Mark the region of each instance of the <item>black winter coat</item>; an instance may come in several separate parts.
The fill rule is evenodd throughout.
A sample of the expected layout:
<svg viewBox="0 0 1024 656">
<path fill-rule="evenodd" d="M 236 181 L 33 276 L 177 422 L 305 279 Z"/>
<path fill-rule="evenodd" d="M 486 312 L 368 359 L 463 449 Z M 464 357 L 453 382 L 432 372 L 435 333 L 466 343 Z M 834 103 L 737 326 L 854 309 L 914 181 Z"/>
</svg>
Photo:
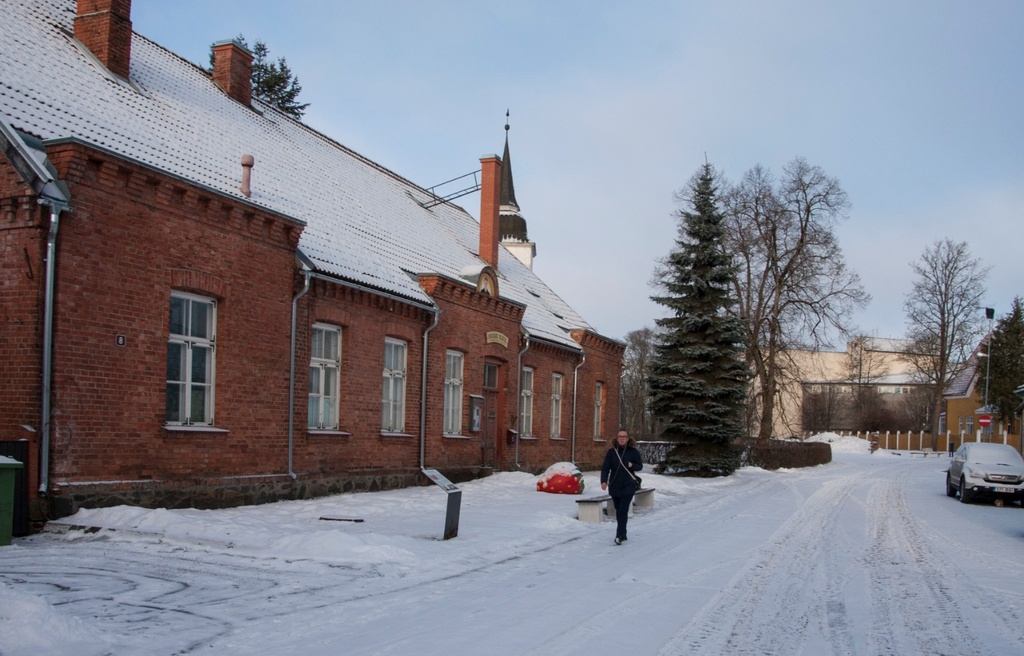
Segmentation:
<svg viewBox="0 0 1024 656">
<path fill-rule="evenodd" d="M 601 470 L 601 483 L 608 483 L 608 493 L 612 496 L 622 496 L 634 492 L 637 488 L 637 484 L 629 474 L 629 470 L 635 473 L 641 471 L 643 467 L 641 456 L 638 450 L 634 447 L 620 447 L 616 445 L 609 449 L 605 457 Z M 632 468 L 627 469 L 624 465 L 632 462 Z M 622 462 L 620 463 L 620 454 Z"/>
</svg>

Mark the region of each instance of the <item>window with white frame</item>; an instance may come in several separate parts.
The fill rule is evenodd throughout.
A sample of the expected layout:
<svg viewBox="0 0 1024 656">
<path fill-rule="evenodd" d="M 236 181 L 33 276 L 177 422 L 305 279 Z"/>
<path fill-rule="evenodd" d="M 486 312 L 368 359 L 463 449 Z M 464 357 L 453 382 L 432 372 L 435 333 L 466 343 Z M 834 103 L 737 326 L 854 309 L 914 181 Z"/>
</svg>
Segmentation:
<svg viewBox="0 0 1024 656">
<path fill-rule="evenodd" d="M 520 409 L 520 435 L 525 436 L 533 436 L 533 398 L 534 372 L 533 368 L 525 367 L 522 370 Z"/>
<path fill-rule="evenodd" d="M 553 373 L 552 378 L 551 408 L 550 425 L 550 437 L 561 437 L 562 393 L 563 387 L 563 376 L 559 373 Z"/>
<path fill-rule="evenodd" d="M 448 349 L 446 353 L 446 367 L 444 385 L 444 420 L 443 433 L 450 435 L 459 435 L 462 431 L 463 397 L 463 383 L 464 353 Z"/>
<path fill-rule="evenodd" d="M 968 416 L 965 418 L 966 426 L 966 432 L 969 436 L 974 434 L 974 416 Z"/>
<path fill-rule="evenodd" d="M 594 410 L 593 422 L 594 430 L 593 439 L 602 439 L 603 435 L 603 427 L 602 423 L 603 417 L 603 382 L 597 382 L 595 387 Z"/>
<path fill-rule="evenodd" d="M 214 425 L 214 394 L 216 327 L 216 300 L 179 292 L 172 292 L 170 300 L 169 325 L 169 336 L 167 350 L 165 421 L 172 425 Z"/>
<path fill-rule="evenodd" d="M 341 355 L 341 328 L 320 324 L 315 324 L 312 329 L 311 340 L 308 393 L 308 428 L 313 429 L 333 430 L 339 428 L 339 398 Z"/>
<path fill-rule="evenodd" d="M 406 342 L 391 338 L 386 338 L 383 378 L 382 415 L 382 430 L 389 432 L 401 432 L 405 430 L 405 403 L 407 347 Z"/>
</svg>

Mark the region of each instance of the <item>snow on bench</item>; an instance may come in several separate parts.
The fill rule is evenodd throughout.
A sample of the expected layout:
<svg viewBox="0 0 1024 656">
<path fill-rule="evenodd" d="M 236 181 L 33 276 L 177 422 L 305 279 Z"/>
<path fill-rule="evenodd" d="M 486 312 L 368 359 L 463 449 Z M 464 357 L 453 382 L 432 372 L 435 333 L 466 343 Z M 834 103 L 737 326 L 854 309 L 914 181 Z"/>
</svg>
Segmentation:
<svg viewBox="0 0 1024 656">
<path fill-rule="evenodd" d="M 615 511 L 610 495 L 605 494 L 576 500 L 579 520 L 589 523 L 600 523 L 604 514 L 614 517 Z M 630 509 L 631 514 L 633 508 L 652 508 L 654 504 L 654 496 L 655 488 L 642 488 L 635 493 Z"/>
</svg>

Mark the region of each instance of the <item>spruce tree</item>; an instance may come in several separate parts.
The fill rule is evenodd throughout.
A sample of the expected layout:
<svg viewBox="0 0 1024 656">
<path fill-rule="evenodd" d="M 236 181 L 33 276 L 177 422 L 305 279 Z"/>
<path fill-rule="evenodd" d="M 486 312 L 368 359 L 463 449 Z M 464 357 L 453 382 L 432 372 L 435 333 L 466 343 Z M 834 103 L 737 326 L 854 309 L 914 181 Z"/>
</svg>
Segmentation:
<svg viewBox="0 0 1024 656">
<path fill-rule="evenodd" d="M 682 197 L 688 206 L 676 212 L 680 222 L 678 236 L 659 273 L 658 286 L 663 292 L 652 300 L 668 309 L 668 316 L 658 319 L 659 335 L 650 375 L 651 409 L 657 423 L 663 427 L 661 439 L 681 444 L 670 452 L 661 471 L 706 476 L 729 474 L 739 466 L 739 453 L 732 443 L 746 436 L 745 423 L 748 377 L 744 356 L 745 351 L 743 323 L 730 310 L 735 305 L 731 293 L 734 272 L 731 255 L 723 249 L 723 218 L 718 206 L 714 168 L 706 163 L 693 177 Z"/>
<path fill-rule="evenodd" d="M 297 98 L 302 89 L 297 77 L 293 75 L 285 59 L 281 57 L 274 61 L 269 59 L 269 49 L 263 41 L 257 39 L 254 46 L 250 48 L 244 36 L 240 34 L 233 41 L 250 51 L 253 56 L 251 78 L 253 95 L 275 106 L 283 112 L 297 119 L 301 119 L 309 103 L 298 103 Z M 213 53 L 211 44 L 210 63 L 211 70 L 213 66 Z"/>
<path fill-rule="evenodd" d="M 999 319 L 992 333 L 991 354 L 988 364 L 989 388 L 989 404 L 997 407 L 1000 419 L 1011 429 L 1016 415 L 1015 410 L 1021 400 L 1013 392 L 1024 383 L 1024 301 L 1019 297 L 1015 297 L 1010 313 Z"/>
</svg>

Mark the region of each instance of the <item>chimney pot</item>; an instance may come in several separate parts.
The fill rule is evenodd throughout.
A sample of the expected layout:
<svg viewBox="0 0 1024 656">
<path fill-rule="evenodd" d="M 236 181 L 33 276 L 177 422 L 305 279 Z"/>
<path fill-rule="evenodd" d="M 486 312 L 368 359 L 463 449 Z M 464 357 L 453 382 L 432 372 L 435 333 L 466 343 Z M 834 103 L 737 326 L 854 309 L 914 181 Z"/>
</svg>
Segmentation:
<svg viewBox="0 0 1024 656">
<path fill-rule="evenodd" d="M 242 182 L 240 188 L 241 193 L 248 198 L 251 196 L 251 171 L 254 165 L 254 157 L 250 154 L 244 154 L 241 159 L 241 164 L 243 168 L 242 177 Z"/>
</svg>

